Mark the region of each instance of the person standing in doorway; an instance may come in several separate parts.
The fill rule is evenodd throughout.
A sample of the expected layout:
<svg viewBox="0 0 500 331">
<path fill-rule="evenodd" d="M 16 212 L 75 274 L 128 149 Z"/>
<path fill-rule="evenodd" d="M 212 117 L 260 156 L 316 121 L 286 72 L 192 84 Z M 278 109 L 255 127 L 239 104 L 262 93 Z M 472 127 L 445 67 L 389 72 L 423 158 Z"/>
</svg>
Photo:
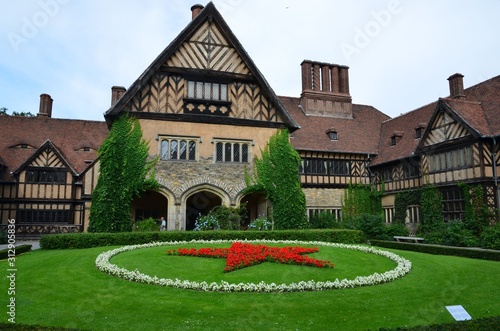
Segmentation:
<svg viewBox="0 0 500 331">
<path fill-rule="evenodd" d="M 160 231 L 165 231 L 166 229 L 166 221 L 163 216 L 162 218 L 161 216 L 161 220 Z"/>
</svg>

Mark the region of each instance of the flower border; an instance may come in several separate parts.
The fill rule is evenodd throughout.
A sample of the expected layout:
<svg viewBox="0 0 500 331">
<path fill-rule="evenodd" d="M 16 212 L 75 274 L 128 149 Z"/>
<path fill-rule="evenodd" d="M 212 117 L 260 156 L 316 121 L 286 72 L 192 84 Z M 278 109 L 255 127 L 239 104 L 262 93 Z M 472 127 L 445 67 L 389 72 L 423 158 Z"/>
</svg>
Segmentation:
<svg viewBox="0 0 500 331">
<path fill-rule="evenodd" d="M 101 253 L 96 259 L 95 264 L 99 271 L 131 281 L 142 283 L 185 289 L 191 289 L 210 292 L 293 292 L 341 289 L 381 284 L 393 281 L 404 276 L 410 272 L 412 266 L 411 262 L 393 253 L 368 246 L 311 241 L 264 240 L 193 240 L 191 241 L 156 242 L 125 246 Z M 279 284 L 262 282 L 258 283 L 229 283 L 225 281 L 208 283 L 204 281 L 200 282 L 185 280 L 162 278 L 146 275 L 137 270 L 131 271 L 117 266 L 109 261 L 113 256 L 125 252 L 145 248 L 163 246 L 194 244 L 208 244 L 231 243 L 236 241 L 251 243 L 264 243 L 323 246 L 356 250 L 386 257 L 397 263 L 397 267 L 381 274 L 377 273 L 367 276 L 359 276 L 351 280 L 346 279 L 331 281 L 317 282 L 313 280 L 287 284 Z"/>
</svg>

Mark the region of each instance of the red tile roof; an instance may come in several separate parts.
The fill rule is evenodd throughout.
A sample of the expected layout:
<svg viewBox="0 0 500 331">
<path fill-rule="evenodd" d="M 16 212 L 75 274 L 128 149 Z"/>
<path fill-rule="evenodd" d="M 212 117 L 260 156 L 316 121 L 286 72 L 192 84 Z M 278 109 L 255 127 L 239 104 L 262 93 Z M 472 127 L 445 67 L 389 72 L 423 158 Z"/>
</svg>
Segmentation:
<svg viewBox="0 0 500 331">
<path fill-rule="evenodd" d="M 379 139 L 378 154 L 372 161 L 370 165 L 372 166 L 412 156 L 420 140 L 415 138 L 415 129 L 427 124 L 437 106 L 437 102 L 432 103 L 382 123 L 382 127 Z M 391 145 L 391 137 L 398 131 L 402 134 L 395 145 Z"/>
<path fill-rule="evenodd" d="M 326 151 L 335 152 L 377 154 L 381 123 L 390 117 L 371 106 L 353 104 L 353 117 L 352 119 L 307 115 L 299 108 L 300 98 L 286 97 L 278 97 L 284 106 L 301 128 L 294 132 L 291 141 L 295 149 L 300 150 Z M 331 129 L 337 131 L 338 136 L 338 140 L 331 140 L 327 133 Z"/>
<path fill-rule="evenodd" d="M 108 128 L 105 122 L 79 120 L 59 119 L 44 117 L 0 116 L 0 125 L 2 136 L 0 143 L 0 158 L 4 166 L 0 171 L 0 181 L 12 181 L 13 179 L 10 173 L 16 170 L 48 140 L 55 146 L 65 159 L 75 174 L 81 174 L 89 165 L 88 161 L 94 161 L 97 157 L 97 151 L 108 134 Z M 30 148 L 12 148 L 25 143 Z M 81 151 L 85 147 L 91 147 L 90 151 Z"/>
<path fill-rule="evenodd" d="M 477 127 L 480 133 L 485 136 L 493 136 L 500 135 L 500 75 L 475 85 L 464 90 L 464 92 L 467 101 L 477 101 L 481 103 L 484 119 L 488 125 L 483 124 Z M 469 119 L 464 112 L 464 121 Z"/>
<path fill-rule="evenodd" d="M 500 135 L 500 75 L 468 88 L 464 90 L 465 100 L 449 98 L 444 98 L 432 103 L 387 121 L 383 123 L 380 138 L 380 142 L 378 150 L 378 156 L 372 160 L 371 166 L 389 162 L 412 156 L 415 151 L 418 144 L 419 140 L 415 138 L 415 129 L 419 124 L 428 123 L 437 107 L 440 101 L 444 104 L 460 117 L 462 121 L 475 131 L 480 136 L 495 136 Z M 402 131 L 403 135 L 396 145 L 391 146 L 391 136 L 397 131 Z"/>
</svg>

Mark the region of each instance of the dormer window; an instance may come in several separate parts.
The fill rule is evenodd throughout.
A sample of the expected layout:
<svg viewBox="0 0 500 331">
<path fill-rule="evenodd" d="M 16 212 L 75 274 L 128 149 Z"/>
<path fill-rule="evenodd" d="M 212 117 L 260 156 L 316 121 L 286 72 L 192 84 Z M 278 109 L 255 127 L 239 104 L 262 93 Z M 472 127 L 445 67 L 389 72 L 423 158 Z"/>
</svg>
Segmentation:
<svg viewBox="0 0 500 331">
<path fill-rule="evenodd" d="M 394 146 L 399 142 L 403 135 L 403 132 L 401 131 L 395 131 L 391 137 L 391 146 Z"/>
<path fill-rule="evenodd" d="M 425 128 L 426 124 L 422 123 L 415 128 L 415 139 L 421 139 L 422 137 L 423 132 Z"/>
<path fill-rule="evenodd" d="M 330 140 L 334 141 L 338 140 L 338 134 L 337 130 L 336 130 L 332 128 L 331 128 L 326 131 L 326 132 L 330 139 Z"/>
</svg>

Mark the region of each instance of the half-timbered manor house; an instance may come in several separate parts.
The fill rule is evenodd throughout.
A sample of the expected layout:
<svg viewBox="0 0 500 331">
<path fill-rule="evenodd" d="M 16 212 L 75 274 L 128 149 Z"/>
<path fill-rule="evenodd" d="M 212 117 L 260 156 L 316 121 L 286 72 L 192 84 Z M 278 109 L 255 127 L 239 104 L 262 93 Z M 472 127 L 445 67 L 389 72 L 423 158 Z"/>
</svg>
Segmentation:
<svg viewBox="0 0 500 331">
<path fill-rule="evenodd" d="M 354 104 L 349 91 L 348 66 L 305 60 L 299 65 L 302 81 L 302 94 L 296 97 L 277 96 L 213 4 L 192 6 L 192 20 L 128 89 L 118 86 L 112 88 L 111 107 L 105 114 L 105 122 L 52 119 L 52 98 L 42 94 L 39 117 L 0 116 L 1 133 L 0 152 L 0 217 L 4 226 L 9 218 L 15 218 L 19 232 L 32 233 L 71 231 L 83 231 L 87 228 L 90 199 L 98 174 L 97 150 L 115 119 L 125 113 L 138 118 L 152 157 L 159 157 L 155 174 L 161 186 L 159 191 L 145 193 L 133 201 L 132 214 L 135 219 L 166 217 L 168 230 L 192 230 L 196 217 L 219 205 L 236 206 L 245 202 L 250 220 L 267 213 L 271 207 L 263 194 L 244 194 L 246 171 L 251 173 L 253 161 L 278 129 L 288 129 L 291 134 L 290 141 L 302 158 L 299 170 L 309 215 L 326 210 L 340 218 L 344 190 L 350 182 L 386 187 L 383 203 L 387 223 L 392 221 L 395 194 L 403 190 L 414 189 L 430 182 L 440 188 L 444 196 L 443 213 L 445 220 L 463 218 L 464 202 L 457 183 L 482 184 L 489 207 L 497 207 L 500 119 L 500 75 L 464 90 L 462 74 L 449 77 L 450 95 L 393 119 L 371 106 Z M 408 222 L 419 222 L 419 206 L 409 206 Z"/>
</svg>

